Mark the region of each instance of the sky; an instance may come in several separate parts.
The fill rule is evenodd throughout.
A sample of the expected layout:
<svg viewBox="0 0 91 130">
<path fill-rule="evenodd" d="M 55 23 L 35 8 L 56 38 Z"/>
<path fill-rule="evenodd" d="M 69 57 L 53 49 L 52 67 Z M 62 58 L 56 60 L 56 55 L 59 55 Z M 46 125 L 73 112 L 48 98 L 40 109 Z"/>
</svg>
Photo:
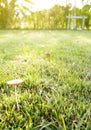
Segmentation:
<svg viewBox="0 0 91 130">
<path fill-rule="evenodd" d="M 76 7 L 81 8 L 82 6 L 82 0 L 31 0 L 34 4 L 31 6 L 32 10 L 32 11 L 36 11 L 45 9 L 49 9 L 55 5 L 56 4 L 64 5 L 65 6 L 66 5 L 66 1 L 70 1 L 68 2 L 72 4 L 73 7 L 76 1 Z M 23 1 L 25 0 L 18 0 L 18 4 L 21 4 L 22 6 L 22 2 L 24 4 L 27 4 Z M 29 4 L 25 5 L 30 8 L 30 5 Z M 83 0 L 86 1 L 88 0 Z M 91 0 L 89 0 L 90 1 L 91 3 Z"/>
<path fill-rule="evenodd" d="M 33 8 L 33 10 L 39 10 L 48 9 L 52 7 L 56 4 L 64 5 L 65 7 L 66 1 L 67 0 L 33 0 L 33 1 L 35 4 Z M 82 3 L 80 2 L 83 0 L 76 0 L 76 5 L 77 7 L 81 8 L 82 7 Z M 74 6 L 74 2 L 75 0 L 69 0 L 72 5 Z"/>
</svg>

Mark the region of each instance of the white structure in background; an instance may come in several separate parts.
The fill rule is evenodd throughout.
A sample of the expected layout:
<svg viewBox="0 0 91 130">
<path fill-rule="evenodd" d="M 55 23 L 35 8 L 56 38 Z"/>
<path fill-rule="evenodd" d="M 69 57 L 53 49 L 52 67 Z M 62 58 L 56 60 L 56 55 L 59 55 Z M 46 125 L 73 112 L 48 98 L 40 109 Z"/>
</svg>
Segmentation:
<svg viewBox="0 0 91 130">
<path fill-rule="evenodd" d="M 76 0 L 74 0 L 74 16 L 71 16 L 69 15 L 65 17 L 68 19 L 68 27 L 66 28 L 71 29 L 71 19 L 74 19 L 74 25 L 73 29 L 77 29 L 76 20 L 78 19 L 82 19 L 82 29 L 84 29 L 85 21 L 86 18 L 87 20 L 87 16 L 77 16 L 76 13 Z"/>
</svg>

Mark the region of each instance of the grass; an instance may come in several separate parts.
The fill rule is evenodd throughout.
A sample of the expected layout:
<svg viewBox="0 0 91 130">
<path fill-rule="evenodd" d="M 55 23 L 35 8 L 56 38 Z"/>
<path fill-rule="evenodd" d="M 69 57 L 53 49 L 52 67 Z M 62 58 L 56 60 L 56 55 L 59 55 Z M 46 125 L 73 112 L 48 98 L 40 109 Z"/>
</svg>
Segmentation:
<svg viewBox="0 0 91 130">
<path fill-rule="evenodd" d="M 25 129 L 30 130 L 91 130 L 91 31 L 42 31 L 16 30 L 10 31 L 12 30 L 1 30 L 0 33 L 0 129 L 10 130 L 8 129 L 17 130 Z M 16 111 L 14 87 L 8 86 L 6 82 L 9 80 L 15 79 L 17 78 L 22 78 L 23 82 L 18 88 L 18 96 L 19 100 L 20 112 Z"/>
</svg>

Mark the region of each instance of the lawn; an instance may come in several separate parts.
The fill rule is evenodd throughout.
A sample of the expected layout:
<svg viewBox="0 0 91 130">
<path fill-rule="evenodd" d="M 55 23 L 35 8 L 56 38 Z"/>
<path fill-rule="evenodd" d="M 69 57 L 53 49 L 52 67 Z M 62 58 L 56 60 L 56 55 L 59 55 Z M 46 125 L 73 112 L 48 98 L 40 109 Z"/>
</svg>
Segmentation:
<svg viewBox="0 0 91 130">
<path fill-rule="evenodd" d="M 66 31 L 68 30 L 60 31 L 56 31 L 58 30 L 53 31 L 47 30 L 43 31 L 17 30 L 0 30 L 0 130 L 20 130 L 24 129 L 29 130 L 91 130 L 91 31 Z M 23 83 L 17 88 L 20 111 L 17 111 L 16 107 L 15 98 L 14 87 L 7 85 L 7 80 L 18 79 L 16 78 L 23 79 Z"/>
</svg>

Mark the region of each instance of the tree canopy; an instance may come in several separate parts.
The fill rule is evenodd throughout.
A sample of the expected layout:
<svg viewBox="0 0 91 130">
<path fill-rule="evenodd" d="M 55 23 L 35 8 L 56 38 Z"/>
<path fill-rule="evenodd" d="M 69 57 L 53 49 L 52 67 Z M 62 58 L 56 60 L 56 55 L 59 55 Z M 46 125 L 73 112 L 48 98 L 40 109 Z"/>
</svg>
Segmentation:
<svg viewBox="0 0 91 130">
<path fill-rule="evenodd" d="M 67 20 L 66 16 L 69 15 L 67 14 L 74 15 L 74 9 L 70 3 L 71 2 L 67 2 L 66 5 L 67 6 L 59 5 L 53 5 L 55 6 L 47 10 L 36 11 L 32 11 L 31 6 L 34 3 L 30 0 L 25 0 L 23 1 L 27 4 L 20 3 L 22 4 L 18 4 L 17 0 L 0 0 L 0 28 L 3 29 L 8 29 L 6 28 L 14 29 L 18 28 L 35 29 L 66 29 L 67 27 Z M 89 4 L 89 0 L 82 0 L 83 7 L 81 9 L 77 8 L 76 9 L 76 14 L 79 16 L 87 16 L 87 18 L 85 24 L 85 28 L 89 29 L 91 25 L 91 4 Z M 81 19 L 78 19 L 77 22 L 77 26 L 80 27 L 81 27 Z M 73 24 L 73 21 L 70 23 Z M 85 2 L 86 4 L 83 3 Z"/>
</svg>

